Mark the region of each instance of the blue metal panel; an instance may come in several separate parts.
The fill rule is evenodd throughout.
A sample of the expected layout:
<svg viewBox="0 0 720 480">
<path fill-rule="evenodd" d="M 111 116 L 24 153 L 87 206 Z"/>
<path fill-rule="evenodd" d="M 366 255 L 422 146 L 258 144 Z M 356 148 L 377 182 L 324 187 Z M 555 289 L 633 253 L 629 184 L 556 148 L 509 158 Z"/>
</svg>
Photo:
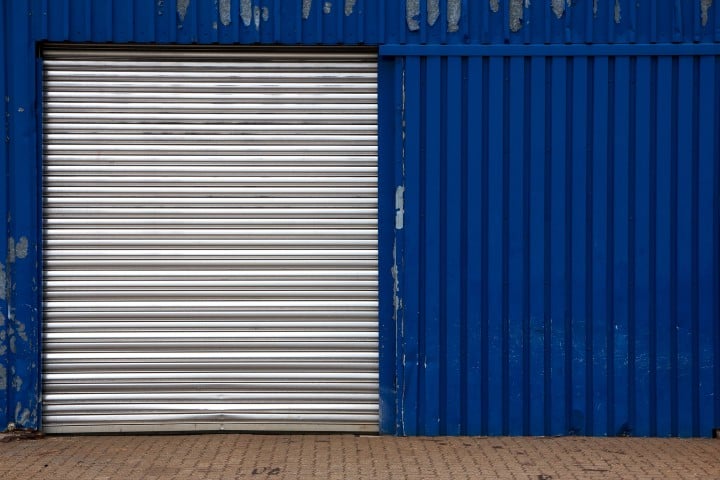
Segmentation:
<svg viewBox="0 0 720 480">
<path fill-rule="evenodd" d="M 396 136 L 404 146 L 405 212 L 401 251 L 403 320 L 399 333 L 403 375 L 398 378 L 400 432 L 410 434 L 556 435 L 560 434 L 690 436 L 709 435 L 717 418 L 717 307 L 718 191 L 718 114 L 720 50 L 711 55 L 645 55 L 553 56 L 414 56 L 398 58 L 398 67 L 405 65 L 404 90 L 406 128 Z M 463 172 L 464 185 L 458 185 L 458 172 Z"/>
</svg>

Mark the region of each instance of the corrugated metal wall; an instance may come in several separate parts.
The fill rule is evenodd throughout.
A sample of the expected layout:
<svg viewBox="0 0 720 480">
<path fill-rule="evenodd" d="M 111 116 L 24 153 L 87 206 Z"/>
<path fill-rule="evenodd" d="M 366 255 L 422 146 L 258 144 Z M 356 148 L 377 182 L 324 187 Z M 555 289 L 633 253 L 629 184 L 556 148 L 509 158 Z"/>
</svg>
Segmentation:
<svg viewBox="0 0 720 480">
<path fill-rule="evenodd" d="M 39 68 L 35 58 L 37 42 L 341 44 L 410 44 L 419 49 L 445 43 L 458 47 L 486 44 L 501 48 L 548 44 L 601 44 L 610 57 L 551 59 L 538 57 L 408 58 L 406 67 L 380 73 L 380 222 L 381 358 L 395 359 L 392 286 L 393 242 L 400 275 L 396 300 L 405 306 L 396 366 L 380 363 L 382 431 L 421 432 L 557 432 L 707 435 L 710 423 L 720 424 L 720 369 L 717 301 L 707 299 L 720 295 L 717 260 L 718 164 L 717 128 L 718 92 L 710 87 L 718 82 L 717 60 L 691 52 L 720 43 L 719 2 L 712 0 L 551 0 L 527 2 L 523 0 L 0 0 L 0 92 L 1 100 L 0 212 L 7 219 L 0 236 L 0 423 L 39 428 L 40 231 L 39 226 Z M 455 160 L 407 171 L 406 226 L 395 237 L 386 209 L 392 206 L 401 160 L 434 158 Z M 681 44 L 685 51 L 664 57 L 632 56 L 620 47 L 635 44 Z M 393 138 L 401 139 L 402 75 L 407 96 L 423 103 L 406 106 L 407 133 L 424 135 L 394 146 Z M 428 369 L 408 369 L 409 360 L 428 362 Z M 443 175 L 430 189 L 424 184 L 434 173 Z M 481 180 L 463 182 L 465 172 Z M 436 199 L 441 210 L 426 209 Z M 401 66 L 404 53 L 392 53 Z M 423 234 L 409 239 L 408 230 Z M 545 128 L 533 128 L 540 118 Z"/>
<path fill-rule="evenodd" d="M 402 114 L 404 214 L 398 241 L 399 293 L 400 366 L 398 422 L 404 434 L 543 435 L 708 435 L 718 424 L 718 301 L 718 177 L 720 113 L 720 56 L 513 56 L 435 57 L 398 58 L 398 75 L 404 78 Z"/>
</svg>

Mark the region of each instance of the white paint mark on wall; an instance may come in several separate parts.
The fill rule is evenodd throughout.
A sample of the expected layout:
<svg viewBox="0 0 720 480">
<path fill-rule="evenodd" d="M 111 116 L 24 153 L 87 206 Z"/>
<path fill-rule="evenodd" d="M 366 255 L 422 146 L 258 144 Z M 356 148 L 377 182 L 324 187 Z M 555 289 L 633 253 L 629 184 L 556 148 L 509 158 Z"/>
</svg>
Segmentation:
<svg viewBox="0 0 720 480">
<path fill-rule="evenodd" d="M 701 3 L 701 22 L 703 27 L 705 27 L 706 26 L 708 22 L 709 16 L 708 12 L 711 7 L 713 3 L 713 0 L 702 0 Z"/>
<path fill-rule="evenodd" d="M 186 16 L 187 12 L 190 2 L 190 0 L 177 0 L 177 12 L 180 22 L 183 22 Z"/>
<path fill-rule="evenodd" d="M 620 0 L 615 0 L 614 13 L 614 20 L 616 24 L 620 23 L 622 18 L 621 15 L 621 11 Z"/>
<path fill-rule="evenodd" d="M 302 15 L 303 19 L 307 19 L 309 18 L 312 7 L 312 0 L 303 0 L 302 7 Z"/>
<path fill-rule="evenodd" d="M 345 16 L 349 16 L 353 14 L 354 9 L 356 2 L 356 0 L 345 0 L 344 7 L 344 12 Z"/>
<path fill-rule="evenodd" d="M 490 10 L 494 13 L 498 13 L 500 8 L 499 1 L 500 0 L 489 0 L 489 4 Z"/>
<path fill-rule="evenodd" d="M 427 21 L 429 26 L 434 26 L 438 19 L 440 14 L 439 9 L 439 0 L 427 0 Z"/>
<path fill-rule="evenodd" d="M 522 28 L 522 24 L 524 9 L 523 0 L 510 0 L 509 23 L 509 27 L 512 32 L 517 32 Z"/>
<path fill-rule="evenodd" d="M 406 20 L 409 30 L 413 31 L 417 31 L 420 27 L 419 22 L 419 17 L 420 11 L 419 0 L 406 0 Z"/>
<path fill-rule="evenodd" d="M 332 11 L 332 3 L 328 1 L 325 1 L 323 7 L 323 13 L 326 14 L 330 14 Z"/>
<path fill-rule="evenodd" d="M 23 259 L 27 257 L 28 251 L 28 240 L 26 236 L 21 236 L 21 237 L 15 246 L 15 255 L 17 259 Z"/>
<path fill-rule="evenodd" d="M 395 223 L 395 230 L 402 230 L 404 227 L 404 187 L 405 186 L 401 185 L 396 188 L 395 203 L 395 210 L 396 214 Z"/>
<path fill-rule="evenodd" d="M 223 25 L 226 26 L 230 25 L 231 21 L 231 0 L 219 0 L 219 8 L 220 20 Z"/>
<path fill-rule="evenodd" d="M 261 17 L 261 11 L 260 7 L 256 5 L 254 8 L 253 13 L 253 18 L 256 30 L 259 30 Z"/>
<path fill-rule="evenodd" d="M 251 25 L 252 19 L 252 7 L 251 0 L 241 0 L 240 7 L 240 15 L 244 25 L 247 27 Z"/>
<path fill-rule="evenodd" d="M 269 20 L 269 16 L 270 16 L 268 7 L 263 7 L 261 12 L 262 20 L 266 22 Z"/>
<path fill-rule="evenodd" d="M 447 28 L 448 32 L 457 32 L 459 29 L 459 23 L 461 16 L 461 0 L 448 0 L 447 7 Z"/>
</svg>

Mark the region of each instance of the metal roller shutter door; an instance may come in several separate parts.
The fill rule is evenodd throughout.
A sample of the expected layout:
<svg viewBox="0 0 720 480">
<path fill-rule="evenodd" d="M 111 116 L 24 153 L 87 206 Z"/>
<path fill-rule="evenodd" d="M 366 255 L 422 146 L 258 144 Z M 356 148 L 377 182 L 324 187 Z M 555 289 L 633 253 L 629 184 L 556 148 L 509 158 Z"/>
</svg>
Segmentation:
<svg viewBox="0 0 720 480">
<path fill-rule="evenodd" d="M 375 54 L 360 50 L 89 48 L 58 46 L 44 49 L 44 270 L 43 421 L 46 432 L 245 430 L 378 431 L 377 268 L 377 107 Z"/>
</svg>

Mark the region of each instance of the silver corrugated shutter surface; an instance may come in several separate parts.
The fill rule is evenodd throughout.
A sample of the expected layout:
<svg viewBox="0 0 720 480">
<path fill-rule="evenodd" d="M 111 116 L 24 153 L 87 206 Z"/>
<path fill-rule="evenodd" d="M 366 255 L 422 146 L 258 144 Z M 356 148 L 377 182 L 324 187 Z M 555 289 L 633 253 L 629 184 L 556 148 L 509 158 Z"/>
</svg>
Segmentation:
<svg viewBox="0 0 720 480">
<path fill-rule="evenodd" d="M 377 99 L 375 54 L 357 50 L 113 49 L 54 47 L 44 50 L 44 270 L 43 421 L 46 432 L 230 430 L 378 431 L 377 270 Z"/>
</svg>

